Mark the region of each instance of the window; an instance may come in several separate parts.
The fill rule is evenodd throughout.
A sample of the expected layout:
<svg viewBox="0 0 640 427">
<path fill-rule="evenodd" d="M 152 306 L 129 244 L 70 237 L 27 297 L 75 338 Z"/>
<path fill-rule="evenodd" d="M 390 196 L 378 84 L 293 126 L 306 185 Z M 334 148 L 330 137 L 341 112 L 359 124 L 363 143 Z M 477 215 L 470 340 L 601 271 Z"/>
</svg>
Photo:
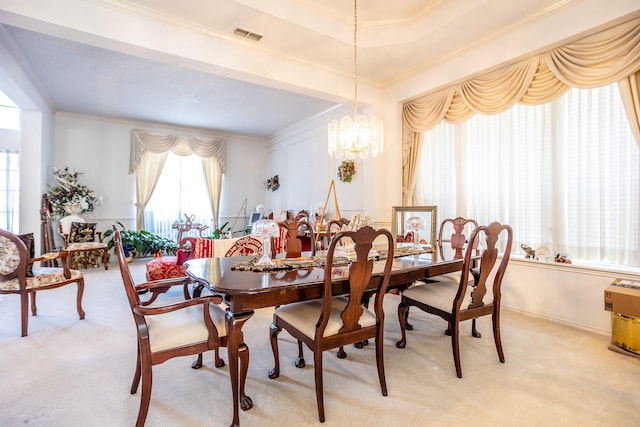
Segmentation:
<svg viewBox="0 0 640 427">
<path fill-rule="evenodd" d="M 179 156 L 170 152 L 167 157 L 162 173 L 151 198 L 145 209 L 145 228 L 149 231 L 167 238 L 176 239 L 177 231 L 172 228 L 175 221 L 186 221 L 185 214 L 189 216 L 194 215 L 194 222 L 203 224 L 213 228 L 213 217 L 208 197 L 206 184 L 202 167 L 201 158 L 195 155 L 185 156 Z"/>
<path fill-rule="evenodd" d="M 19 177 L 19 153 L 15 151 L 0 149 L 0 198 L 2 199 L 0 203 L 0 227 L 13 233 L 19 233 L 19 190 L 20 186 Z"/>
<path fill-rule="evenodd" d="M 616 84 L 589 90 L 573 89 L 551 103 L 537 106 L 517 105 L 505 112 L 490 116 L 476 115 L 463 123 L 454 125 L 443 122 L 425 134 L 416 192 L 417 205 L 438 205 L 441 219 L 460 215 L 475 218 L 482 224 L 497 220 L 511 225 L 514 230 L 514 246 L 519 252 L 521 243 L 532 247 L 547 246 L 554 252 L 565 253 L 572 259 L 632 266 L 640 265 L 638 249 L 640 207 L 640 155 L 619 96 Z"/>
</svg>

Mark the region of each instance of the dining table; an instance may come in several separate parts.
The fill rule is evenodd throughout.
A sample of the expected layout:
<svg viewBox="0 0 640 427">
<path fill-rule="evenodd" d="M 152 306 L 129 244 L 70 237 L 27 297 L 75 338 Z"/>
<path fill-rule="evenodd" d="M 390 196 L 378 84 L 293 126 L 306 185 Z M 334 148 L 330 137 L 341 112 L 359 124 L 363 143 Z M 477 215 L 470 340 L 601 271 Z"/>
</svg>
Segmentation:
<svg viewBox="0 0 640 427">
<path fill-rule="evenodd" d="M 226 305 L 226 320 L 227 346 L 233 406 L 232 427 L 240 425 L 240 410 L 250 410 L 253 405 L 251 398 L 243 394 L 245 378 L 241 378 L 239 367 L 239 356 L 241 351 L 249 351 L 244 341 L 242 327 L 257 309 L 322 298 L 325 269 L 321 266 L 306 268 L 278 269 L 261 271 L 242 270 L 236 266 L 248 257 L 194 258 L 185 263 L 187 275 L 213 293 L 222 296 Z M 443 260 L 438 258 L 436 251 L 394 258 L 388 291 L 402 291 L 416 281 L 461 270 L 463 260 Z M 338 295 L 348 293 L 348 265 L 338 265 L 331 268 L 333 294 Z M 370 281 L 372 290 L 381 278 L 384 261 L 380 259 L 374 263 L 373 274 Z"/>
</svg>

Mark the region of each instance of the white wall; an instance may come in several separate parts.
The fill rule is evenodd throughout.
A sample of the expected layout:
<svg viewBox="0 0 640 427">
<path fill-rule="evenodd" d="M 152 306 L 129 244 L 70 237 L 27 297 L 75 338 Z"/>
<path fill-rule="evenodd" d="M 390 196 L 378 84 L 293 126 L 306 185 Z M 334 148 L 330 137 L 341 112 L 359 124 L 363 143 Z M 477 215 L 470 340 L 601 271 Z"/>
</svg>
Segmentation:
<svg viewBox="0 0 640 427">
<path fill-rule="evenodd" d="M 390 173 L 400 171 L 400 164 L 388 160 L 396 157 L 398 149 L 385 140 L 385 152 L 377 158 L 355 159 L 356 171 L 350 184 L 340 181 L 336 175 L 341 161 L 328 156 L 328 125 L 330 121 L 353 113 L 351 108 L 343 107 L 309 119 L 283 130 L 270 139 L 267 148 L 269 159 L 269 169 L 266 178 L 279 174 L 281 188 L 274 192 L 265 191 L 265 205 L 268 211 L 275 209 L 286 209 L 294 211 L 313 208 L 318 204 L 327 204 L 327 215 L 331 218 L 336 218 L 336 205 L 333 192 L 329 193 L 331 181 L 334 180 L 338 207 L 342 217 L 350 218 L 356 213 L 370 213 L 378 226 L 390 226 L 392 201 L 398 201 L 385 177 Z M 369 111 L 363 113 L 370 115 Z"/>
<path fill-rule="evenodd" d="M 543 262 L 511 258 L 503 283 L 503 306 L 531 314 L 575 325 L 584 328 L 609 333 L 611 328 L 609 312 L 604 311 L 604 289 L 617 278 L 640 281 L 640 271 L 620 271 L 583 265 L 568 265 L 551 262 Z"/>
<path fill-rule="evenodd" d="M 221 134 L 215 134 L 205 130 L 172 128 L 155 124 L 110 120 L 94 117 L 65 114 L 56 114 L 55 119 L 53 165 L 59 168 L 67 166 L 84 171 L 82 182 L 98 194 L 103 196 L 103 204 L 95 209 L 89 219 L 98 223 L 98 230 L 102 231 L 107 229 L 116 221 L 120 221 L 128 228 L 135 228 L 135 175 L 128 173 L 131 135 L 131 129 L 143 129 L 151 131 L 168 131 L 207 136 L 220 136 L 227 140 L 226 161 L 226 172 L 223 177 L 221 197 L 221 222 L 234 219 L 245 198 L 250 202 L 249 206 L 253 206 L 261 197 L 266 155 L 264 140 Z"/>
</svg>

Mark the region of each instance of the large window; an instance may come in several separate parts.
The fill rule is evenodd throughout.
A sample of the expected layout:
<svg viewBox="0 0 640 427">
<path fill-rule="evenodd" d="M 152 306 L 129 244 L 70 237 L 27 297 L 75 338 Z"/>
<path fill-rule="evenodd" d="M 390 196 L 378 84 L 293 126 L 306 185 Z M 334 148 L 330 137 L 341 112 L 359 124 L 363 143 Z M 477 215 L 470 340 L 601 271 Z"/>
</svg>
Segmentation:
<svg viewBox="0 0 640 427">
<path fill-rule="evenodd" d="M 209 201 L 202 165 L 202 159 L 196 155 L 182 156 L 169 152 L 162 173 L 151 198 L 145 209 L 145 226 L 148 231 L 174 240 L 178 232 L 172 228 L 175 221 L 185 221 L 185 215 L 194 216 L 196 222 L 207 225 L 213 229 L 213 217 Z"/>
<path fill-rule="evenodd" d="M 514 248 L 520 249 L 521 243 L 532 247 L 547 246 L 554 252 L 566 253 L 572 259 L 632 266 L 640 266 L 639 249 L 640 154 L 630 129 L 616 84 L 589 90 L 573 89 L 551 103 L 537 106 L 517 105 L 503 113 L 490 116 L 476 115 L 463 123 L 454 125 L 443 122 L 425 134 L 416 192 L 416 205 L 438 205 L 440 218 L 463 216 L 476 218 L 481 224 L 496 220 L 512 225 L 514 231 Z"/>
<path fill-rule="evenodd" d="M 0 149 L 0 228 L 7 230 L 14 233 L 18 233 L 19 229 L 19 156 L 18 152 L 9 150 Z"/>
</svg>

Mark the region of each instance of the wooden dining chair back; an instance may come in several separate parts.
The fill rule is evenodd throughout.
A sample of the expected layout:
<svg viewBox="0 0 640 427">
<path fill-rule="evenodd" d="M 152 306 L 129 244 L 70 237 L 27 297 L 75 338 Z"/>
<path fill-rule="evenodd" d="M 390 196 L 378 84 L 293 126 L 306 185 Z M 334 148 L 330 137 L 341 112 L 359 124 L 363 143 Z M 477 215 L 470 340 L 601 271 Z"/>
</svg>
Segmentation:
<svg viewBox="0 0 640 427">
<path fill-rule="evenodd" d="M 327 224 L 326 231 L 326 235 L 327 249 L 334 235 L 342 230 L 342 228 L 350 223 L 350 220 L 346 218 L 337 218 L 339 219 L 330 220 Z"/>
<path fill-rule="evenodd" d="M 117 256 L 123 283 L 136 327 L 137 337 L 137 358 L 135 372 L 130 393 L 135 394 L 142 379 L 142 393 L 136 426 L 140 427 L 144 425 L 149 408 L 152 385 L 152 367 L 175 357 L 193 355 L 198 355 L 197 359 L 191 366 L 195 369 L 202 367 L 202 353 L 212 349 L 215 353 L 215 367 L 224 367 L 224 361 L 219 357 L 218 348 L 227 345 L 224 309 L 217 305 L 222 302 L 222 297 L 215 295 L 209 295 L 190 298 L 174 297 L 168 302 L 162 302 L 158 296 L 168 296 L 168 290 L 175 285 L 183 286 L 187 277 L 162 280 L 135 284 L 123 251 L 120 233 L 114 225 L 115 252 Z M 241 396 L 244 396 L 244 386 L 248 365 L 248 351 L 245 347 L 240 350 L 241 374 Z M 148 300 L 142 301 L 139 294 L 149 295 Z"/>
<path fill-rule="evenodd" d="M 457 376 L 462 377 L 459 346 L 459 326 L 462 321 L 491 315 L 492 319 L 494 340 L 500 362 L 505 362 L 500 333 L 501 286 L 510 257 L 513 236 L 512 227 L 495 222 L 486 226 L 478 226 L 470 237 L 464 256 L 460 279 L 457 287 L 452 287 L 449 283 L 437 281 L 423 285 L 411 287 L 404 291 L 398 309 L 398 315 L 401 331 L 401 340 L 396 343 L 397 348 L 406 348 L 406 313 L 410 306 L 416 307 L 425 312 L 437 315 L 448 322 L 447 332 L 451 335 L 453 355 Z M 482 242 L 479 263 L 476 272 L 477 276 L 475 282 L 470 280 L 471 269 L 475 262 L 475 248 Z M 498 254 L 500 249 L 504 250 L 500 260 Z"/>
<path fill-rule="evenodd" d="M 387 395 L 383 355 L 384 314 L 382 305 L 388 284 L 393 260 L 393 238 L 390 232 L 384 229 L 376 230 L 367 226 L 355 231 L 345 231 L 337 233 L 333 238 L 328 248 L 324 270 L 324 281 L 321 299 L 290 304 L 277 308 L 274 313 L 270 337 L 275 365 L 268 376 L 273 379 L 279 377 L 280 371 L 277 335 L 284 329 L 300 342 L 306 344 L 314 353 L 314 363 L 317 407 L 320 421 L 325 422 L 323 398 L 323 379 L 322 364 L 324 351 L 374 338 L 378 374 L 383 396 Z M 348 267 L 334 267 L 333 263 L 339 243 L 346 239 L 355 244 L 355 258 Z M 389 255 L 381 267 L 368 257 L 373 243 L 380 236 Z M 375 288 L 375 300 L 373 310 L 368 309 L 361 304 L 365 292 Z M 342 275 L 347 276 L 347 288 L 336 292 L 331 282 Z M 300 345 L 296 366 L 304 366 Z"/>
<path fill-rule="evenodd" d="M 278 223 L 278 226 L 286 230 L 285 257 L 288 258 L 298 258 L 302 256 L 303 247 L 303 243 L 300 237 L 301 233 L 305 236 L 305 239 L 310 239 L 311 244 L 310 247 L 312 255 L 315 255 L 315 245 L 312 243 L 315 242 L 315 234 L 312 225 L 306 220 L 287 219 Z M 275 253 L 275 252 L 272 247 L 272 252 Z"/>
<path fill-rule="evenodd" d="M 70 268 L 70 257 L 69 253 L 59 252 L 48 253 L 38 257 L 34 257 L 34 233 L 29 233 L 21 235 L 16 235 L 0 228 L 0 294 L 19 294 L 21 302 L 21 333 L 24 338 L 28 332 L 28 307 L 29 295 L 31 299 L 31 312 L 34 317 L 37 313 L 36 298 L 36 292 L 52 289 L 75 283 L 77 287 L 76 307 L 80 320 L 84 319 L 85 313 L 82 307 L 82 300 L 84 289 L 84 277 L 82 273 Z M 36 262 L 49 262 L 60 259 L 62 267 L 35 267 Z"/>
<path fill-rule="evenodd" d="M 438 239 L 438 248 L 440 256 L 442 260 L 458 259 L 462 259 L 467 242 L 467 235 L 471 235 L 473 231 L 478 225 L 477 220 L 469 218 L 457 217 L 455 218 L 448 218 L 442 221 L 439 228 Z M 476 250 L 477 253 L 477 245 Z"/>
</svg>

